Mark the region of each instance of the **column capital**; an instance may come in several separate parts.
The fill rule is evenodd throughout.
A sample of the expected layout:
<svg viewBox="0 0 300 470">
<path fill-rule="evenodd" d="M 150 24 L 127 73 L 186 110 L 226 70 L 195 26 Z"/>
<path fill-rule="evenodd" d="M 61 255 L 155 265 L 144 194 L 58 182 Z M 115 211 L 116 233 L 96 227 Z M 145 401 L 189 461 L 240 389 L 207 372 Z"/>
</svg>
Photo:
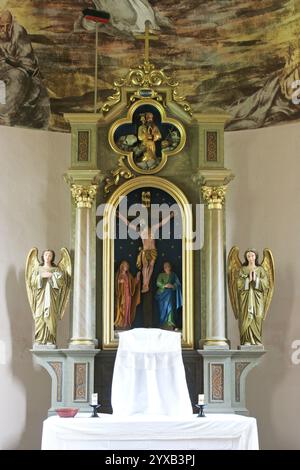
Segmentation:
<svg viewBox="0 0 300 470">
<path fill-rule="evenodd" d="M 95 200 L 98 188 L 97 184 L 86 186 L 76 184 L 72 184 L 70 187 L 71 192 L 72 196 L 77 208 L 91 208 Z"/>
<path fill-rule="evenodd" d="M 100 171 L 96 170 L 95 171 L 91 170 L 71 170 L 64 176 L 65 182 L 69 185 L 73 199 L 77 208 L 91 208 L 94 202 L 96 197 L 99 184 L 104 178 Z"/>
<path fill-rule="evenodd" d="M 192 179 L 195 184 L 201 188 L 201 196 L 204 201 L 208 205 L 208 209 L 222 209 L 225 202 L 225 197 L 227 185 L 234 177 L 233 173 L 228 169 L 224 168 L 220 169 L 200 169 L 193 175 Z"/>
<path fill-rule="evenodd" d="M 208 206 L 208 209 L 222 209 L 224 205 L 225 202 L 226 186 L 222 185 L 223 186 L 203 186 L 201 187 L 202 197 Z"/>
</svg>

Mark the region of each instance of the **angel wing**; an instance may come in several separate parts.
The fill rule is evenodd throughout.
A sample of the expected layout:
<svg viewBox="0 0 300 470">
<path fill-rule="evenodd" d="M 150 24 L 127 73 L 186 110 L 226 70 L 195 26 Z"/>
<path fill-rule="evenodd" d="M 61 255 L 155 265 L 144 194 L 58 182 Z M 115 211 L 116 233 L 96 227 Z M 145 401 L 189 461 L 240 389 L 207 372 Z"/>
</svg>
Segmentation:
<svg viewBox="0 0 300 470">
<path fill-rule="evenodd" d="M 28 299 L 32 311 L 33 317 L 36 309 L 36 300 L 34 294 L 33 286 L 32 283 L 32 279 L 33 273 L 37 271 L 39 267 L 38 253 L 38 249 L 34 247 L 35 248 L 32 248 L 28 254 L 26 262 L 25 271 L 25 280 Z"/>
<path fill-rule="evenodd" d="M 239 272 L 242 266 L 241 262 L 239 258 L 239 247 L 235 246 L 231 248 L 228 257 L 228 270 L 227 274 L 228 278 L 228 285 L 229 295 L 233 311 L 236 318 L 238 320 L 239 312 L 239 308 L 237 292 L 237 280 Z"/>
<path fill-rule="evenodd" d="M 273 296 L 275 279 L 275 274 L 274 259 L 272 253 L 269 249 L 264 249 L 263 254 L 263 260 L 261 264 L 262 268 L 263 267 L 267 274 L 269 281 L 269 288 L 265 290 L 264 299 L 264 318 L 265 320 L 271 301 Z"/>
<path fill-rule="evenodd" d="M 63 286 L 61 290 L 59 305 L 58 312 L 59 317 L 62 319 L 66 309 L 70 294 L 71 282 L 72 270 L 72 266 L 70 254 L 66 247 L 62 247 L 61 250 L 61 258 L 57 266 L 62 271 L 64 278 L 64 282 Z"/>
</svg>

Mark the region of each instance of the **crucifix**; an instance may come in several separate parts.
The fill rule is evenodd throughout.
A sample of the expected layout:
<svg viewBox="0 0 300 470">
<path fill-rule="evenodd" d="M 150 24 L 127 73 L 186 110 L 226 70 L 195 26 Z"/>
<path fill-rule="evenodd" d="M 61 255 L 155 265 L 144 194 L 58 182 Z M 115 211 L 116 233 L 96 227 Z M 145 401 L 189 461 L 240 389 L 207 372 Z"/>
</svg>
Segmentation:
<svg viewBox="0 0 300 470">
<path fill-rule="evenodd" d="M 144 61 L 149 64 L 150 46 L 150 40 L 158 40 L 158 35 L 151 34 L 150 31 L 150 27 L 151 23 L 148 19 L 145 23 L 145 30 L 144 34 L 138 34 L 134 35 L 136 39 L 145 41 L 145 46 Z"/>
<path fill-rule="evenodd" d="M 136 265 L 139 271 L 141 271 L 142 275 L 143 284 L 141 292 L 143 294 L 148 293 L 150 289 L 150 283 L 156 259 L 157 259 L 158 253 L 156 245 L 156 240 L 159 239 L 159 229 L 162 227 L 174 217 L 174 212 L 171 212 L 165 216 L 162 220 L 155 223 L 151 220 L 151 191 L 142 191 L 142 206 L 146 209 L 146 213 L 140 211 L 141 218 L 138 224 L 130 222 L 121 211 L 117 211 L 117 216 L 133 231 L 137 233 L 142 243 L 142 247 L 139 249 L 139 253 L 137 257 Z"/>
</svg>

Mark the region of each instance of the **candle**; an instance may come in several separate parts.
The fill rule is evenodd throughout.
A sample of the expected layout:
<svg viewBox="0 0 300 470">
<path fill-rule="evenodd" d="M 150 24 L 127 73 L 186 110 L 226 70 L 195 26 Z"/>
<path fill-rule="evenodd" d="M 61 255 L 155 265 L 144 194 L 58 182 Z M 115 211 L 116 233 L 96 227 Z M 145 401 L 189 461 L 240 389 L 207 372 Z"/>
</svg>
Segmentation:
<svg viewBox="0 0 300 470">
<path fill-rule="evenodd" d="M 200 405 L 204 405 L 204 394 L 199 394 L 198 397 L 198 404 Z"/>
<path fill-rule="evenodd" d="M 93 402 L 90 404 L 94 405 L 98 405 L 98 393 L 92 393 L 92 398 L 91 402 Z"/>
</svg>

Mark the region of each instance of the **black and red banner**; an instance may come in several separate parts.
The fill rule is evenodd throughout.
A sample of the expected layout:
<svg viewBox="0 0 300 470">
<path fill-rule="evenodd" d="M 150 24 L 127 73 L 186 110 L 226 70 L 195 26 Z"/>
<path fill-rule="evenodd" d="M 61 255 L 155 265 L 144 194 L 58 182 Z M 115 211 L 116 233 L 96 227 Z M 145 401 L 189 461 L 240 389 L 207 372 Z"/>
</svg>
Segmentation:
<svg viewBox="0 0 300 470">
<path fill-rule="evenodd" d="M 96 10 L 94 9 L 87 8 L 82 11 L 84 16 L 86 20 L 89 20 L 94 22 L 103 23 L 105 24 L 109 22 L 110 16 L 110 15 L 108 12 Z"/>
</svg>

